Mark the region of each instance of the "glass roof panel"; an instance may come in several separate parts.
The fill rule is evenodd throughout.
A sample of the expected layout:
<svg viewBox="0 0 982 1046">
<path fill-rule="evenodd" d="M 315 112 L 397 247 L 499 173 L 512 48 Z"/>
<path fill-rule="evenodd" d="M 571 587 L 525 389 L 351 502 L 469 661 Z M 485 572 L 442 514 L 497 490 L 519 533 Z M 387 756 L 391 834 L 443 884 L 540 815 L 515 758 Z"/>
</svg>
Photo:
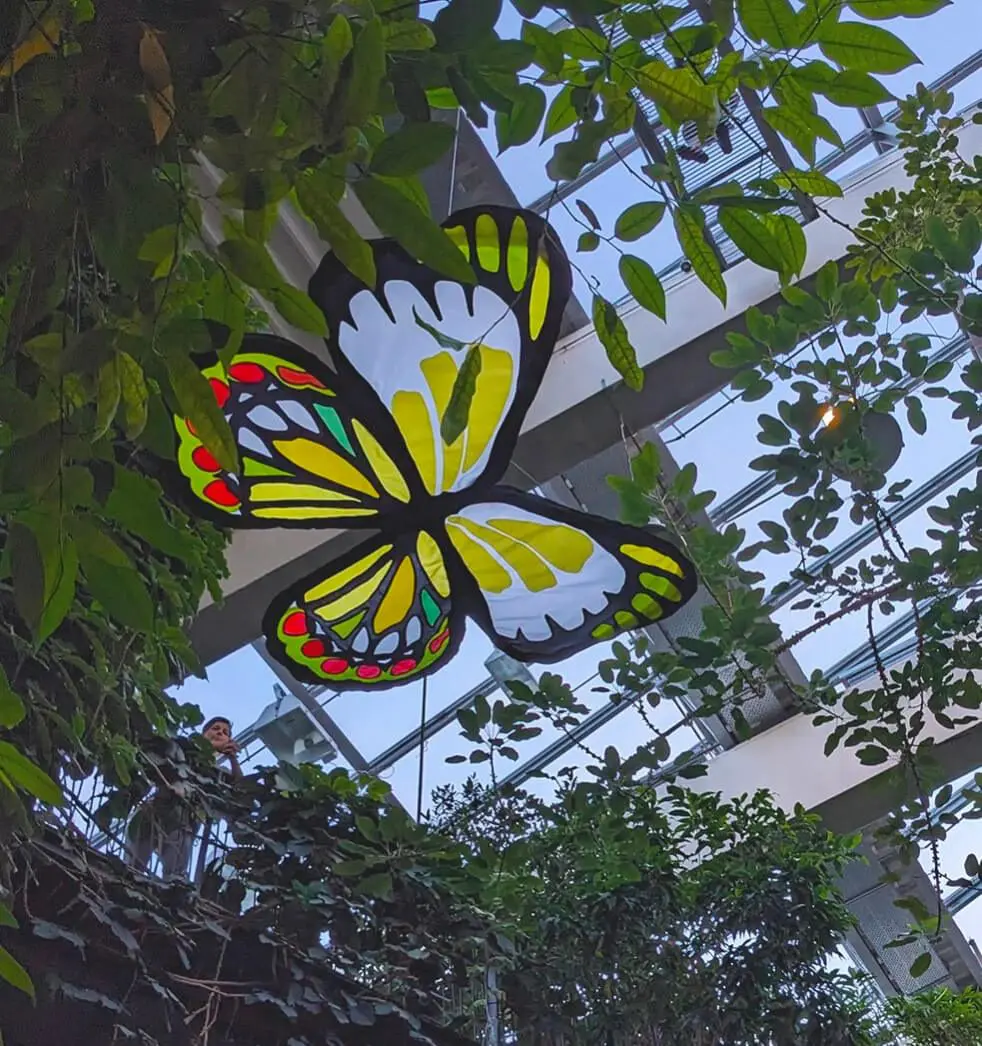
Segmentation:
<svg viewBox="0 0 982 1046">
<path fill-rule="evenodd" d="M 792 647 L 791 652 L 807 675 L 817 669 L 826 669 L 855 649 L 866 644 L 868 633 L 868 614 L 863 608 L 824 626 Z M 897 524 L 896 528 L 907 548 L 931 545 L 926 533 L 932 524 L 925 505 Z M 773 619 L 781 627 L 785 640 L 805 629 L 814 622 L 814 610 L 792 610 L 789 604 L 774 612 Z M 906 604 L 897 604 L 892 614 L 883 614 L 878 605 L 872 608 L 872 627 L 876 631 L 890 624 L 911 607 Z M 842 565 L 839 571 L 873 555 L 884 554 L 885 549 L 877 537 Z M 947 492 L 941 492 L 931 504 L 943 503 Z M 957 489 L 964 481 L 958 481 L 951 489 Z M 830 606 L 829 611 L 837 609 L 836 604 Z"/>
</svg>

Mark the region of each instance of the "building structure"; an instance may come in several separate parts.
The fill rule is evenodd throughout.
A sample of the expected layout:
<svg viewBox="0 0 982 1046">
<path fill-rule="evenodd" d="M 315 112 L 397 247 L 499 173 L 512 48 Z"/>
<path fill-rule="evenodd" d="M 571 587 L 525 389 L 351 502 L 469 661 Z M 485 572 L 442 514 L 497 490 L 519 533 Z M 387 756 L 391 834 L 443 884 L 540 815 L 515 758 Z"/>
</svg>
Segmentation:
<svg viewBox="0 0 982 1046">
<path fill-rule="evenodd" d="M 780 300 L 778 278 L 746 261 L 718 229 L 713 232 L 730 294 L 724 308 L 681 263 L 681 252 L 670 238 L 652 246 L 668 298 L 668 325 L 625 298 L 617 303 L 645 373 L 645 390 L 634 394 L 620 384 L 579 302 L 570 304 L 561 341 L 522 435 L 508 482 L 602 514 L 617 514 L 605 476 L 626 470 L 635 437 L 659 443 L 667 467 L 693 460 L 700 468 L 701 484 L 718 492 L 707 517 L 717 527 L 736 520 L 749 529 L 781 509 L 774 479 L 745 467 L 756 451 L 751 419 L 767 404 L 742 404 L 723 388 L 727 376 L 708 361 L 751 306 L 773 311 Z M 345 531 L 245 531 L 234 534 L 225 604 L 204 607 L 194 628 L 196 646 L 209 664 L 251 643 L 351 768 L 387 777 L 397 798 L 410 806 L 423 760 L 423 790 L 463 780 L 475 767 L 450 767 L 443 760 L 458 749 L 455 713 L 501 686 L 485 665 L 492 646 L 473 630 L 451 670 L 429 680 L 424 720 L 420 721 L 421 682 L 378 695 L 343 694 L 297 684 L 262 649 L 259 620 L 270 598 L 289 582 L 351 547 L 355 536 Z M 824 758 L 824 737 L 794 707 L 790 691 L 775 688 L 744 708 L 754 734 L 742 741 L 724 718 L 678 729 L 672 739 L 678 747 L 713 756 L 703 787 L 735 794 L 767 786 L 787 805 L 798 802 L 821 813 L 835 830 L 863 832 L 868 865 L 843 884 L 861 923 L 851 948 L 889 991 L 912 991 L 932 985 L 982 983 L 979 955 L 956 926 L 936 947 L 928 971 L 915 981 L 909 975 L 910 954 L 883 946 L 904 927 L 895 899 L 927 889 L 926 878 L 914 867 L 891 886 L 877 882 L 882 869 L 896 868 L 896 854 L 877 848 L 871 828 L 903 798 L 882 789 L 882 767 L 863 767 L 849 749 Z M 521 187 L 520 201 L 503 167 L 494 162 L 480 134 L 459 114 L 446 114 L 460 129 L 455 152 L 424 178 L 435 215 L 481 202 L 523 203 L 548 216 L 567 241 L 579 232 L 566 202 L 581 195 L 602 215 L 613 195 L 619 211 L 628 200 L 613 186 L 626 156 L 639 152 L 655 163 L 666 131 L 642 107 L 635 128 L 573 182 L 559 186 Z M 842 199 L 822 201 L 820 211 L 803 199 L 796 210 L 808 242 L 805 280 L 826 262 L 842 260 L 867 196 L 907 183 L 891 126 L 897 112 L 875 106 L 832 112 L 845 142 L 819 163 L 845 190 Z M 633 702 L 614 703 L 592 689 L 602 647 L 580 654 L 560 669 L 591 713 L 575 731 L 547 730 L 525 748 L 509 781 L 531 783 L 533 773 L 590 761 L 584 750 L 627 745 L 644 730 Z M 734 179 L 744 182 L 798 164 L 758 117 L 761 100 L 748 91 L 737 101 L 732 149 L 717 140 L 705 145 L 706 160 L 685 172 L 693 188 Z M 923 449 L 902 459 L 912 484 L 894 518 L 906 536 L 925 526 L 925 505 L 975 471 L 975 452 L 942 421 L 930 419 Z M 782 657 L 784 674 L 792 682 L 820 666 L 839 682 L 855 684 L 872 672 L 863 624 L 845 618 L 814 643 L 804 642 Z M 273 245 L 276 262 L 289 282 L 303 287 L 327 246 L 285 208 Z M 948 779 L 959 780 L 982 764 L 982 720 L 937 734 L 937 750 Z M 982 96 L 982 50 L 923 78 L 953 91 L 962 107 Z M 828 560 L 840 565 L 860 555 L 877 538 L 870 528 L 841 526 Z M 650 633 L 667 646 L 699 628 L 701 600 L 699 596 L 683 611 Z M 876 624 L 895 664 L 910 654 L 911 614 Z M 972 349 L 955 330 L 946 330 L 939 357 L 959 361 Z M 775 602 L 775 619 L 785 631 L 797 631 L 792 589 Z M 684 703 L 663 702 L 656 713 L 658 729 L 667 729 L 685 715 Z M 788 574 L 788 563 L 767 555 L 762 567 L 772 588 Z M 966 153 L 982 155 L 982 127 L 972 125 L 961 138 Z M 374 231 L 356 201 L 346 201 L 348 214 L 362 232 Z M 323 357 L 324 348 L 290 329 L 289 335 Z M 953 911 L 969 899 L 970 892 L 950 899 Z"/>
</svg>

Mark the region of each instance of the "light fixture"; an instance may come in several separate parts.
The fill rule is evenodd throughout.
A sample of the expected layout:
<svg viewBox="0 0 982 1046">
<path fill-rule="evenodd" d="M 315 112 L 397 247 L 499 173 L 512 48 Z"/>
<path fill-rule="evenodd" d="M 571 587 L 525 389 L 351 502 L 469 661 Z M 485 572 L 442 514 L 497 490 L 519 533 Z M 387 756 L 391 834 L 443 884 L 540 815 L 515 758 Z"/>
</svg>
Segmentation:
<svg viewBox="0 0 982 1046">
<path fill-rule="evenodd" d="M 280 684 L 274 684 L 275 700 L 265 707 L 256 721 L 247 728 L 238 740 L 243 746 L 253 737 L 260 739 L 269 751 L 279 762 L 294 766 L 304 763 L 321 762 L 333 762 L 337 757 L 337 751 L 334 745 L 313 721 L 297 697 L 286 691 Z"/>
<path fill-rule="evenodd" d="M 820 418 L 821 428 L 815 439 L 824 456 L 829 470 L 859 490 L 873 490 L 883 485 L 885 475 L 898 461 L 904 446 L 903 434 L 899 424 L 892 415 L 868 410 L 861 412 L 853 399 L 825 405 Z"/>
</svg>

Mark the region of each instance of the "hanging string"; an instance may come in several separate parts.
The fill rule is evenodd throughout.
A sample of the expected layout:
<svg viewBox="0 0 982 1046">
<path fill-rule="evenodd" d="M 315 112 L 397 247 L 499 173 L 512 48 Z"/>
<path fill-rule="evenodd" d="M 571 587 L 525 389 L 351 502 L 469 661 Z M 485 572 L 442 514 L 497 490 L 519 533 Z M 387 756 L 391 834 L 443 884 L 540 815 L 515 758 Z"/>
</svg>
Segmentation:
<svg viewBox="0 0 982 1046">
<path fill-rule="evenodd" d="M 455 135 L 451 160 L 449 193 L 448 206 L 448 216 L 453 213 L 454 202 L 455 200 L 456 177 L 459 143 L 459 139 L 461 123 L 461 110 L 459 107 L 456 114 Z"/>
<path fill-rule="evenodd" d="M 427 719 L 427 676 L 423 676 L 422 683 L 421 714 L 419 740 L 419 762 L 417 796 L 417 805 L 416 818 L 418 824 L 421 820 L 423 801 L 425 754 L 425 742 L 426 738 L 425 731 Z"/>
</svg>

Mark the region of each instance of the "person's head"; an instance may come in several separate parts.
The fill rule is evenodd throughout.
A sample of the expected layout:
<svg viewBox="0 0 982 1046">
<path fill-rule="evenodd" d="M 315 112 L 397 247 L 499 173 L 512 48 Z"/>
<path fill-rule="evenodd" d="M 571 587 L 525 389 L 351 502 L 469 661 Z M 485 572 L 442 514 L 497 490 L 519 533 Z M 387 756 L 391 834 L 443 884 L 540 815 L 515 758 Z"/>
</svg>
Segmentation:
<svg viewBox="0 0 982 1046">
<path fill-rule="evenodd" d="M 220 716 L 216 716 L 207 721 L 201 731 L 215 749 L 223 749 L 231 739 L 231 723 L 229 719 Z"/>
</svg>

